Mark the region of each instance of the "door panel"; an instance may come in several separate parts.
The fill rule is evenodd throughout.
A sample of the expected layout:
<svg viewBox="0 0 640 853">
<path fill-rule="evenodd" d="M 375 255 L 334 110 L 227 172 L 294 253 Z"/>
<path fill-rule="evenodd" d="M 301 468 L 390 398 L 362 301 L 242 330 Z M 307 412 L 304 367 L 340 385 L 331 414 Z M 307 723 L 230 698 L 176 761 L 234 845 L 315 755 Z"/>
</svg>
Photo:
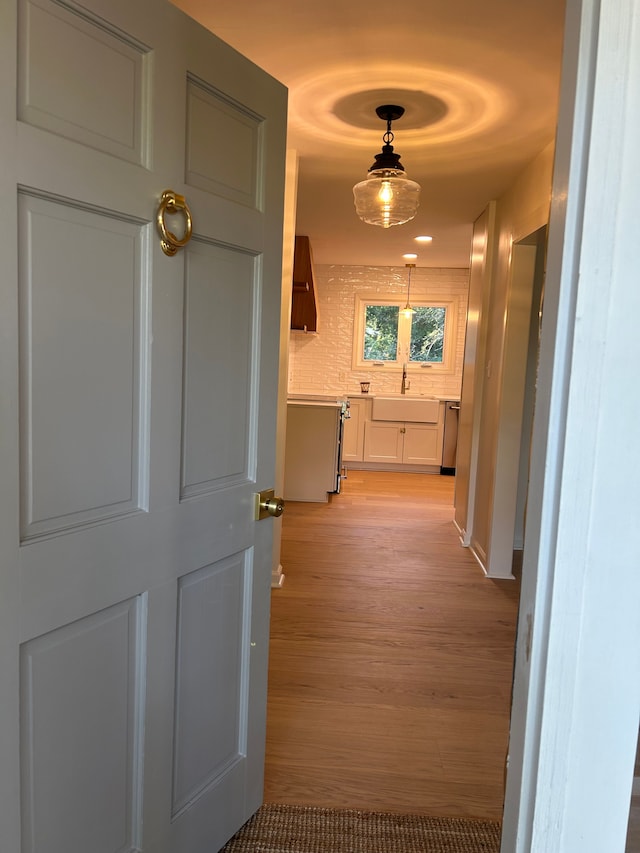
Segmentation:
<svg viewBox="0 0 640 853">
<path fill-rule="evenodd" d="M 19 79 L 19 100 L 0 97 L 0 150 L 5 166 L 0 179 L 5 204 L 0 215 L 6 246 L 6 274 L 0 284 L 1 463 L 7 475 L 1 480 L 0 670 L 0 835 L 12 851 L 63 853 L 71 849 L 116 853 L 142 848 L 153 853 L 214 853 L 262 802 L 272 521 L 253 521 L 253 493 L 273 484 L 277 377 L 286 97 L 283 87 L 162 0 L 84 0 L 83 5 L 49 0 L 3 0 L 6 26 L 0 35 L 0 59 L 8 84 Z M 161 250 L 154 220 L 161 193 L 170 188 L 185 196 L 193 214 L 194 238 L 180 254 L 168 258 Z M 12 797 L 17 778 L 23 778 L 20 804 Z M 177 231 L 183 225 L 172 216 L 168 226 Z"/>
<path fill-rule="evenodd" d="M 215 195 L 258 209 L 261 205 L 259 177 L 260 156 L 263 146 L 261 126 L 263 120 L 240 103 L 235 102 L 222 92 L 191 76 L 188 81 L 188 93 L 186 169 L 186 182 L 193 187 L 197 187 Z"/>
<path fill-rule="evenodd" d="M 55 200 L 20 194 L 20 352 L 22 541 L 139 511 L 145 491 L 141 478 L 142 470 L 140 420 L 146 406 L 146 382 L 141 370 L 142 243 L 139 224 L 81 208 L 62 199 Z"/>
<path fill-rule="evenodd" d="M 179 580 L 178 617 L 178 635 L 174 751 L 174 783 L 172 817 L 176 817 L 196 799 L 209 793 L 223 776 L 240 761 L 246 750 L 246 681 L 248 674 L 248 646 L 250 611 L 246 593 L 250 588 L 250 555 L 239 554 L 183 577 Z M 225 656 L 211 655 L 211 650 L 225 647 Z M 211 718 L 217 721 L 215 729 L 210 726 Z"/>
<path fill-rule="evenodd" d="M 255 259 L 248 253 L 199 241 L 190 247 L 186 272 L 184 322 L 184 385 L 182 497 L 200 494 L 249 478 L 250 421 L 248 417 L 255 385 L 253 347 L 255 337 L 254 316 L 257 309 Z"/>
<path fill-rule="evenodd" d="M 135 163 L 146 163 L 149 130 L 144 105 L 147 101 L 149 49 L 88 9 L 38 0 L 31 0 L 19 6 L 19 46 L 18 113 L 20 120 Z"/>
<path fill-rule="evenodd" d="M 82 850 L 84 839 L 92 837 L 92 850 L 98 853 L 134 849 L 141 837 L 141 806 L 144 704 L 144 694 L 136 687 L 144 682 L 144 624 L 146 600 L 141 596 L 109 608 L 23 644 L 21 651 L 21 704 L 23 819 L 23 852 L 28 853 L 44 850 Z"/>
</svg>

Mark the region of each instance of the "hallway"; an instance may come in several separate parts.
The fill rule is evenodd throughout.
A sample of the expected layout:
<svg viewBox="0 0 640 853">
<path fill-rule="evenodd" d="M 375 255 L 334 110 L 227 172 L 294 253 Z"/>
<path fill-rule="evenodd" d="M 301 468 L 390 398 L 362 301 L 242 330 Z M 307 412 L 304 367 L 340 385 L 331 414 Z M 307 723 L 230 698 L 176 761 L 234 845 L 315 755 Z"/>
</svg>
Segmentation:
<svg viewBox="0 0 640 853">
<path fill-rule="evenodd" d="M 486 580 L 470 553 L 460 546 L 452 521 L 454 478 L 434 475 L 349 471 L 341 493 L 326 504 L 288 503 L 283 519 L 282 563 L 286 577 L 284 587 L 273 591 L 265 796 L 266 802 L 491 819 L 501 818 L 518 592 L 517 582 Z"/>
</svg>

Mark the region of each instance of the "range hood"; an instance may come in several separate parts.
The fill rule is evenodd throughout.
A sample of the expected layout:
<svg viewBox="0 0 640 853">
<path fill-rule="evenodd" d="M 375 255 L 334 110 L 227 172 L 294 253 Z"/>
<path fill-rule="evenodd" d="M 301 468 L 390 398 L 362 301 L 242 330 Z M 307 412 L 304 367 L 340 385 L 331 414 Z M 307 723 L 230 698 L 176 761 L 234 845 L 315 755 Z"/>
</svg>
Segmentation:
<svg viewBox="0 0 640 853">
<path fill-rule="evenodd" d="M 291 329 L 296 331 L 311 332 L 317 332 L 318 322 L 316 291 L 314 280 L 312 256 L 309 237 L 296 235 L 295 240 L 293 278 L 292 306 L 291 317 Z"/>
</svg>

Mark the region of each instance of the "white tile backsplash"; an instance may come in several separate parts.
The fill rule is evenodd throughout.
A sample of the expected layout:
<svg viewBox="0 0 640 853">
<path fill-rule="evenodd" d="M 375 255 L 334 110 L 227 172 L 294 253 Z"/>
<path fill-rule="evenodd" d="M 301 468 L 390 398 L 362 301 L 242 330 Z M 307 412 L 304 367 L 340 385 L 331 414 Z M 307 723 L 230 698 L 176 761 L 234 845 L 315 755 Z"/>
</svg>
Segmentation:
<svg viewBox="0 0 640 853">
<path fill-rule="evenodd" d="M 331 265 L 317 265 L 314 269 L 314 280 L 317 290 L 319 329 L 318 334 L 291 333 L 289 364 L 289 393 L 336 394 L 360 394 L 360 381 L 371 382 L 370 393 L 398 393 L 400 389 L 401 370 L 352 370 L 352 357 L 354 322 L 354 297 L 357 292 L 406 295 L 408 274 L 405 267 L 382 267 Z M 455 374 L 444 375 L 426 370 L 410 372 L 411 392 L 454 398 L 459 398 L 463 365 L 469 269 L 416 267 L 411 274 L 411 298 L 431 298 L 435 300 L 457 296 L 459 300 L 455 368 Z"/>
</svg>

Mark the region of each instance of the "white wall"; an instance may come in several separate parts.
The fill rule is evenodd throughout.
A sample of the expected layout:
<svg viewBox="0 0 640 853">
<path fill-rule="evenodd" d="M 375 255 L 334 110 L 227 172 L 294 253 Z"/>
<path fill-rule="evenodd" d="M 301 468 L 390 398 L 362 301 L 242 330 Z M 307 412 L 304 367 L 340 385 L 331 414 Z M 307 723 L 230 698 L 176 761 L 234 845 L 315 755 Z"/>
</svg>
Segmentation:
<svg viewBox="0 0 640 853">
<path fill-rule="evenodd" d="M 492 201 L 474 223 L 471 258 L 467 320 L 456 460 L 455 503 L 455 523 L 460 533 L 462 545 L 469 546 L 474 523 L 474 509 L 478 463 L 479 440 L 487 331 L 485 319 L 488 312 L 494 253 L 495 218 L 496 202 Z"/>
<path fill-rule="evenodd" d="M 475 473 L 475 494 L 467 494 L 460 488 L 456 494 L 456 503 L 464 494 L 473 510 L 469 513 L 466 536 L 477 559 L 491 577 L 511 577 L 522 421 L 522 412 L 533 277 L 531 272 L 514 263 L 516 244 L 545 225 L 548 219 L 550 201 L 554 146 L 550 142 L 524 170 L 496 204 L 494 244 L 494 257 L 482 286 L 489 289 L 485 315 L 479 321 L 486 334 L 483 362 L 475 365 L 481 396 L 479 422 L 473 425 L 478 431 L 477 467 Z M 532 247 L 518 247 L 521 253 Z M 530 262 L 535 265 L 535 251 Z"/>
<path fill-rule="evenodd" d="M 291 333 L 289 360 L 289 393 L 331 394 L 360 393 L 360 381 L 371 381 L 370 393 L 399 393 L 402 371 L 385 368 L 352 371 L 352 355 L 354 320 L 354 300 L 356 293 L 400 294 L 402 298 L 406 298 L 408 274 L 406 267 L 378 267 L 335 265 L 317 265 L 314 269 L 314 281 L 317 286 L 319 325 L 319 334 Z M 468 269 L 448 269 L 417 267 L 412 270 L 411 299 L 425 298 L 442 299 L 458 296 L 459 311 L 456 344 L 455 373 L 443 376 L 427 370 L 411 372 L 411 392 L 457 398 L 460 392 L 463 358 L 468 286 Z"/>
</svg>

